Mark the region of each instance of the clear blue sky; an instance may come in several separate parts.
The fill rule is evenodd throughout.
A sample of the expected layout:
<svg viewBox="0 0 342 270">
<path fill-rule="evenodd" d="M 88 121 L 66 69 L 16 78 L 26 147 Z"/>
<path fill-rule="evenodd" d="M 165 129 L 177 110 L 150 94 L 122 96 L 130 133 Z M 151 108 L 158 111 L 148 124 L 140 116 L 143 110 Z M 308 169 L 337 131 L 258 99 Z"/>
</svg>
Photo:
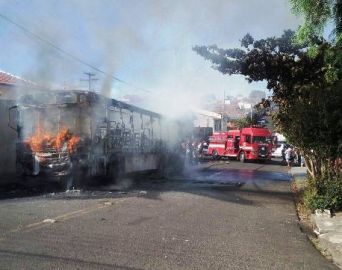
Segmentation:
<svg viewBox="0 0 342 270">
<path fill-rule="evenodd" d="M 224 91 L 231 95 L 241 94 L 246 95 L 253 89 L 264 90 L 264 84 L 248 84 L 243 78 L 236 76 L 231 77 L 225 76 L 211 69 L 210 64 L 191 50 L 192 46 L 216 44 L 224 48 L 239 46 L 239 40 L 248 32 L 257 38 L 279 35 L 286 29 L 297 29 L 300 19 L 291 14 L 288 0 L 209 0 L 205 1 L 189 0 L 149 0 L 115 0 L 0 0 L 0 13 L 84 61 L 129 83 L 128 85 L 117 82 L 71 59 L 0 18 L 0 69 L 36 81 L 43 81 L 58 87 L 64 84 L 85 88 L 86 84 L 79 81 L 85 71 L 97 73 L 98 80 L 95 85 L 98 90 L 103 89 L 114 98 L 127 94 L 160 97 L 164 100 L 177 100 L 176 105 L 181 101 L 194 101 L 202 95 L 211 94 L 221 97 Z"/>
</svg>

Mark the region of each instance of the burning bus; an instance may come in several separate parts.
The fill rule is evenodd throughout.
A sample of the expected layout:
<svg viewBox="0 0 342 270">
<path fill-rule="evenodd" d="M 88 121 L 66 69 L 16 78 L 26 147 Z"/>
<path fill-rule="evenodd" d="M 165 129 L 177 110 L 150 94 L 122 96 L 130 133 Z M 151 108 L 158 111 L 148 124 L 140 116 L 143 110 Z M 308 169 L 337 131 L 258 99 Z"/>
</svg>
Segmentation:
<svg viewBox="0 0 342 270">
<path fill-rule="evenodd" d="M 17 105 L 9 109 L 9 126 L 17 131 L 18 135 L 16 151 L 16 162 L 18 174 L 24 176 L 41 176 L 45 180 L 56 180 L 67 188 L 83 184 L 88 178 L 114 179 L 123 174 L 154 170 L 158 170 L 165 166 L 165 156 L 179 140 L 186 130 L 174 121 L 169 121 L 156 113 L 90 92 L 82 91 L 62 91 L 48 91 L 48 92 L 25 96 L 19 100 Z"/>
</svg>

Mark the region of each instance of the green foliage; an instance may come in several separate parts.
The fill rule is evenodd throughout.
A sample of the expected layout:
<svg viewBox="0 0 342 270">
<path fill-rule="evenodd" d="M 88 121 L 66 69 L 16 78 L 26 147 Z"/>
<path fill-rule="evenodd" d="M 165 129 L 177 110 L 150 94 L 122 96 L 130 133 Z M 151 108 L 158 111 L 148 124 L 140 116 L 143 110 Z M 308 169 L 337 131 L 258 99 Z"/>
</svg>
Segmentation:
<svg viewBox="0 0 342 270">
<path fill-rule="evenodd" d="M 252 120 L 250 116 L 246 116 L 246 117 L 236 120 L 236 125 L 238 129 L 241 129 L 245 127 L 251 127 L 249 126 L 253 125 L 257 124 L 256 118 L 254 117 L 252 117 Z"/>
<path fill-rule="evenodd" d="M 341 136 L 342 132 L 342 97 L 341 84 L 337 84 L 325 88 L 312 85 L 299 87 L 295 97 L 288 101 L 284 106 L 280 106 L 278 111 L 274 113 L 273 120 L 280 131 L 284 133 L 288 140 L 300 148 L 310 156 L 316 160 L 334 160 L 342 156 L 341 148 L 342 140 Z"/>
<path fill-rule="evenodd" d="M 262 102 L 263 106 L 272 106 L 277 108 L 273 115 L 273 121 L 279 132 L 285 135 L 289 142 L 299 148 L 309 162 L 307 163 L 309 172 L 318 181 L 325 181 L 323 175 L 330 175 L 328 179 L 337 179 L 335 188 L 340 178 L 336 178 L 341 172 L 342 168 L 333 166 L 334 161 L 342 158 L 342 61 L 341 44 L 337 43 L 332 44 L 321 38 L 313 38 L 310 44 L 292 42 L 296 34 L 288 29 L 280 38 L 273 37 L 259 40 L 255 40 L 249 35 L 242 39 L 242 49 L 222 49 L 215 46 L 197 46 L 193 48 L 197 53 L 213 63 L 213 67 L 222 73 L 230 75 L 236 74 L 245 76 L 248 82 L 266 80 L 268 89 L 272 90 L 271 98 Z M 340 197 L 335 194 L 326 186 L 316 186 L 316 193 L 311 193 L 316 203 L 328 205 L 338 205 Z"/>
<path fill-rule="evenodd" d="M 312 58 L 316 58 L 318 56 L 319 52 L 318 47 L 314 46 L 310 46 L 312 47 L 309 47 L 307 53 L 308 51 L 308 55 Z"/>
<path fill-rule="evenodd" d="M 325 60 L 324 58 L 325 63 L 328 63 L 325 65 L 326 71 L 326 78 L 329 83 L 337 81 L 341 79 L 342 77 L 342 42 L 340 42 L 330 49 L 326 51 L 325 56 L 324 54 Z"/>
<path fill-rule="evenodd" d="M 254 38 L 248 33 L 242 38 L 241 42 L 241 46 L 246 48 L 247 50 L 249 46 L 253 44 L 254 40 Z"/>
<path fill-rule="evenodd" d="M 304 202 L 306 206 L 312 210 L 321 209 L 342 210 L 342 182 L 341 175 L 332 177 L 326 175 L 321 177 L 313 178 L 308 179 L 308 185 L 304 193 Z"/>
<path fill-rule="evenodd" d="M 293 12 L 298 15 L 302 15 L 304 18 L 304 23 L 298 30 L 296 36 L 296 41 L 301 42 L 311 41 L 313 37 L 322 35 L 325 27 L 328 23 L 333 21 L 335 26 L 332 33 L 336 38 L 342 31 L 342 1 L 338 0 L 290 0 L 292 7 Z"/>
<path fill-rule="evenodd" d="M 334 43 L 341 52 L 342 44 L 342 0 L 290 0 L 293 12 L 298 15 L 302 15 L 304 18 L 304 24 L 297 30 L 294 41 L 300 44 L 307 43 L 311 45 L 308 48 L 308 55 L 313 58 L 317 57 L 319 54 L 319 46 L 317 43 L 317 36 L 323 35 L 324 29 L 328 24 L 334 27 L 329 37 L 333 37 Z M 328 50 L 325 57 L 325 67 L 327 70 L 325 76 L 326 81 L 331 82 L 337 81 L 341 77 L 338 73 L 342 70 L 335 67 L 337 62 L 342 63 L 341 53 L 334 53 L 332 58 L 331 52 Z"/>
<path fill-rule="evenodd" d="M 266 113 L 266 109 L 260 106 L 260 104 L 259 104 L 255 106 L 254 107 L 252 111 L 252 116 L 251 118 L 251 113 L 245 114 L 247 115 L 243 118 L 239 119 L 235 121 L 236 126 L 240 129 L 245 127 L 249 127 L 253 125 L 257 125 L 259 120 L 263 117 L 264 117 Z M 253 92 L 256 94 L 259 92 L 257 91 Z"/>
<path fill-rule="evenodd" d="M 235 74 L 244 75 L 248 81 L 267 81 L 267 88 L 274 91 L 269 104 L 274 103 L 278 109 L 272 118 L 279 132 L 283 133 L 291 143 L 302 149 L 307 156 L 320 162 L 326 160 L 333 160 L 341 156 L 342 132 L 342 82 L 342 62 L 341 49 L 337 46 L 320 39 L 316 39 L 316 50 L 314 55 L 309 55 L 307 45 L 293 43 L 294 31 L 287 30 L 280 38 L 273 37 L 259 40 L 255 40 L 248 36 L 247 40 L 253 41 L 246 50 L 236 49 L 221 49 L 216 46 L 209 46 L 193 47 L 196 52 L 213 63 L 214 68 L 225 74 Z M 320 168 L 316 170 L 320 174 Z"/>
</svg>

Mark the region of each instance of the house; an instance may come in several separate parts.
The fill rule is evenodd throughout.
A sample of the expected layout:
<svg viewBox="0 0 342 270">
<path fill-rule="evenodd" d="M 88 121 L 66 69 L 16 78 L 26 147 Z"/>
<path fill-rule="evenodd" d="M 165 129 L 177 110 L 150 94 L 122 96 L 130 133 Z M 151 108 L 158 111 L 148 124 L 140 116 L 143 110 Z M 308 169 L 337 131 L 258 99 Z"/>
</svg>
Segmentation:
<svg viewBox="0 0 342 270">
<path fill-rule="evenodd" d="M 21 95 L 41 90 L 42 88 L 35 83 L 33 82 L 14 75 L 0 70 L 0 99 L 11 100 L 15 100 Z"/>
<path fill-rule="evenodd" d="M 201 109 L 194 109 L 193 112 L 193 126 L 196 127 L 208 127 L 212 128 L 214 132 L 219 131 L 221 131 L 221 122 L 222 118 L 220 114 L 214 112 Z"/>
</svg>

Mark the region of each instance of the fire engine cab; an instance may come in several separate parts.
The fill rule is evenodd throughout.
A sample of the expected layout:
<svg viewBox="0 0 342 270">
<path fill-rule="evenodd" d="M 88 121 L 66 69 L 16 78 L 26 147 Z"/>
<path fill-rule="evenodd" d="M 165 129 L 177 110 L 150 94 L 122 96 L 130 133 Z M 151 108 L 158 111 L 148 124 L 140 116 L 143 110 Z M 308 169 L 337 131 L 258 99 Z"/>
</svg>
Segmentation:
<svg viewBox="0 0 342 270">
<path fill-rule="evenodd" d="M 215 160 L 221 157 L 231 157 L 236 158 L 242 162 L 244 162 L 247 160 L 270 160 L 272 152 L 272 135 L 271 131 L 266 128 L 253 126 L 254 127 L 243 128 L 240 130 L 231 130 L 227 132 L 217 132 L 212 135 L 209 139 L 210 143 L 208 149 L 208 154 L 212 156 Z"/>
</svg>

